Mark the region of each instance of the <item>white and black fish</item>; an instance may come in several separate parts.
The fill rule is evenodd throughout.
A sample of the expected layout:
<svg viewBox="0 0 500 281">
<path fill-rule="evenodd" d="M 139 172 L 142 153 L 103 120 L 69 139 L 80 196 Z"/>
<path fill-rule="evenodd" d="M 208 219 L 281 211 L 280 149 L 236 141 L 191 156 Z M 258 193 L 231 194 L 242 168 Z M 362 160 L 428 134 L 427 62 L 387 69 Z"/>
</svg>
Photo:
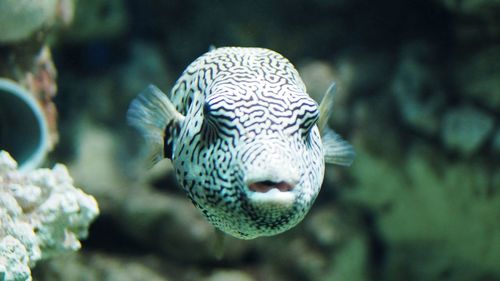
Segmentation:
<svg viewBox="0 0 500 281">
<path fill-rule="evenodd" d="M 323 181 L 325 162 L 350 166 L 354 157 L 354 148 L 326 126 L 332 109 L 335 86 L 330 87 L 319 106 L 307 93 L 305 86 L 293 65 L 281 55 L 268 49 L 256 48 L 224 47 L 211 50 L 198 58 L 187 67 L 172 89 L 170 98 L 154 86 L 150 86 L 131 103 L 127 116 L 129 123 L 138 129 L 146 139 L 154 163 L 164 158 L 172 159 L 178 181 L 194 204 L 215 227 L 237 238 L 247 239 L 278 234 L 292 228 L 304 218 L 317 196 Z"/>
</svg>

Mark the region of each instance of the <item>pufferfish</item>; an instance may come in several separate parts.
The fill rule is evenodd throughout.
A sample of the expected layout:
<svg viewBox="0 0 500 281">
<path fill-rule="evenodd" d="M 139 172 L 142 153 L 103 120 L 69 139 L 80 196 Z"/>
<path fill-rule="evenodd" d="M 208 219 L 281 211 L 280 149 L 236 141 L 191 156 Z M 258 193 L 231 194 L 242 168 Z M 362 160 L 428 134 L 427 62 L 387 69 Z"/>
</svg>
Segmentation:
<svg viewBox="0 0 500 281">
<path fill-rule="evenodd" d="M 328 90 L 319 106 L 307 93 L 306 88 L 296 69 L 285 57 L 274 51 L 262 48 L 224 47 L 211 50 L 199 57 L 186 68 L 172 89 L 169 97 L 152 84 L 131 102 L 127 115 L 128 123 L 137 128 L 144 137 L 150 151 L 151 161 L 155 163 L 165 158 L 171 159 L 178 181 L 192 202 L 216 228 L 237 238 L 248 239 L 279 234 L 297 225 L 307 214 L 319 192 L 324 176 L 325 162 L 347 166 L 353 162 L 354 152 L 353 147 L 326 125 L 332 111 L 335 83 Z"/>
</svg>

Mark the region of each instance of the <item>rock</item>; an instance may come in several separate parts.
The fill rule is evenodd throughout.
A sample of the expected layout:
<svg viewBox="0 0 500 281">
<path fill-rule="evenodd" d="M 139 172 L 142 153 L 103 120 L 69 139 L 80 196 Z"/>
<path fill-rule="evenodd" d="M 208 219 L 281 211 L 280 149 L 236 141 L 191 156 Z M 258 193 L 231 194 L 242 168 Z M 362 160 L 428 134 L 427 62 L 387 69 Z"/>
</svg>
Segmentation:
<svg viewBox="0 0 500 281">
<path fill-rule="evenodd" d="M 448 280 L 485 280 L 487 275 L 492 280 L 500 279 L 500 271 L 498 264 L 500 228 L 496 214 L 500 211 L 500 196 L 496 193 L 492 195 L 490 190 L 492 181 L 490 176 L 496 174 L 494 168 L 477 161 L 460 162 L 445 160 L 435 149 L 424 146 L 415 145 L 407 153 L 405 159 L 398 162 L 390 162 L 384 159 L 374 157 L 358 146 L 359 153 L 364 156 L 352 166 L 356 187 L 349 194 L 351 204 L 362 204 L 374 218 L 376 231 L 383 246 L 383 258 L 374 270 L 380 274 L 378 280 L 441 280 L 445 275 Z"/>
<path fill-rule="evenodd" d="M 493 138 L 493 151 L 498 154 L 500 154 L 500 129 L 497 129 L 497 130 Z"/>
<path fill-rule="evenodd" d="M 446 112 L 443 118 L 442 131 L 441 137 L 444 143 L 450 149 L 459 151 L 462 155 L 470 155 L 479 149 L 485 142 L 492 131 L 494 124 L 494 120 L 492 116 L 469 106 L 461 106 L 463 107 L 453 108 Z"/>
<path fill-rule="evenodd" d="M 168 64 L 162 54 L 160 49 L 151 44 L 139 41 L 137 42 L 131 42 L 129 58 L 125 65 L 119 69 L 117 74 L 119 82 L 119 91 L 124 93 L 124 98 L 127 98 L 127 103 L 150 84 L 154 84 L 162 88 L 171 86 L 172 75 L 170 73 L 168 69 Z M 167 87 L 164 92 L 168 92 Z"/>
<path fill-rule="evenodd" d="M 454 79 L 458 93 L 476 100 L 486 106 L 496 110 L 500 110 L 500 45 L 493 45 L 476 51 L 469 52 L 462 58 L 457 58 L 458 63 L 453 68 Z"/>
<path fill-rule="evenodd" d="M 271 272 L 274 271 L 278 279 L 291 280 L 297 276 L 301 276 L 303 280 L 318 280 L 328 265 L 326 258 L 322 250 L 328 251 L 328 249 L 317 247 L 300 232 L 300 225 L 298 228 L 281 235 L 280 239 L 268 238 L 255 239 L 255 243 L 262 265 L 266 265 L 271 268 Z"/>
<path fill-rule="evenodd" d="M 323 61 L 309 61 L 298 66 L 298 70 L 302 79 L 307 88 L 307 91 L 310 96 L 319 103 L 320 102 L 329 86 L 334 82 L 339 83 L 338 75 L 336 75 L 335 71 L 331 64 Z"/>
<path fill-rule="evenodd" d="M 72 280 L 77 281 L 96 280 L 119 281 L 135 281 L 139 280 L 158 281 L 165 281 L 172 280 L 156 270 L 147 264 L 147 259 L 140 257 L 136 257 L 135 259 L 113 256 L 105 254 L 90 252 L 84 255 L 76 254 L 68 255 L 63 258 L 57 258 L 43 263 L 35 270 L 34 275 L 38 280 Z"/>
<path fill-rule="evenodd" d="M 336 252 L 327 271 L 324 278 L 320 279 L 323 281 L 346 280 L 359 281 L 370 280 L 369 275 L 369 247 L 366 239 L 358 235 L 349 238 Z"/>
<path fill-rule="evenodd" d="M 316 211 L 312 212 L 304 223 L 307 225 L 307 230 L 312 237 L 312 239 L 322 247 L 328 248 L 332 249 L 335 245 L 340 243 L 345 237 L 345 226 L 342 225 L 342 221 L 339 214 L 339 210 L 336 209 L 329 206 L 318 208 L 317 207 Z"/>
<path fill-rule="evenodd" d="M 391 87 L 392 93 L 397 100 L 398 108 L 404 120 L 411 126 L 421 131 L 430 135 L 437 134 L 439 127 L 439 113 L 445 101 L 443 90 L 438 81 L 437 74 L 430 64 L 426 62 L 431 52 L 428 47 L 417 42 L 409 45 L 403 48 L 400 61 L 395 74 Z"/>
<path fill-rule="evenodd" d="M 86 0 L 82 1 L 78 1 L 76 7 L 76 12 L 73 23 L 70 28 L 61 39 L 82 42 L 99 39 L 106 39 L 118 36 L 124 32 L 127 25 L 128 14 L 123 0 L 113 0 L 109 1 L 93 0 Z"/>
<path fill-rule="evenodd" d="M 449 10 L 465 15 L 482 15 L 495 16 L 495 10 L 500 9 L 500 2 L 497 0 L 483 0 L 479 1 L 475 0 L 466 0 L 462 1 L 458 0 L 440 0 Z"/>
<path fill-rule="evenodd" d="M 481 41 L 487 38 L 493 39 L 498 37 L 500 34 L 498 11 L 500 10 L 500 2 L 496 0 L 483 0 L 479 1 L 473 0 L 467 0 L 463 1 L 457 0 L 439 0 L 448 11 L 454 15 L 456 22 L 455 27 L 459 38 L 460 38 L 464 41 Z"/>
<path fill-rule="evenodd" d="M 349 116 L 347 102 L 350 92 L 348 83 L 351 82 L 350 74 L 345 74 L 346 71 L 340 72 L 331 64 L 326 61 L 314 60 L 310 61 L 306 61 L 298 65 L 298 70 L 306 86 L 307 93 L 319 104 L 326 92 L 333 83 L 335 83 L 337 87 L 337 91 L 335 95 L 334 104 L 334 115 L 332 119 L 336 122 L 336 126 L 347 123 Z"/>
<path fill-rule="evenodd" d="M 210 276 L 205 279 L 202 280 L 206 281 L 253 281 L 257 280 L 255 279 L 249 275 L 241 271 L 235 270 L 217 270 L 210 275 Z"/>
</svg>

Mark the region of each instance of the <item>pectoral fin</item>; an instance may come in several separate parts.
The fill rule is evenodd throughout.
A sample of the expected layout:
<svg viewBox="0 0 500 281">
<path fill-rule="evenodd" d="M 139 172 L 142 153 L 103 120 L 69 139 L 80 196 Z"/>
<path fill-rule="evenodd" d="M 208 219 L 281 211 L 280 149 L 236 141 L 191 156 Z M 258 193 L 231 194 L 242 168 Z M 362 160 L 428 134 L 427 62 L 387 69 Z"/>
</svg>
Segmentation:
<svg viewBox="0 0 500 281">
<path fill-rule="evenodd" d="M 344 166 L 350 166 L 354 160 L 355 154 L 353 147 L 346 141 L 341 138 L 341 137 L 328 127 L 328 121 L 333 111 L 334 98 L 336 93 L 337 86 L 333 82 L 326 92 L 320 104 L 319 111 L 320 109 L 320 116 L 317 124 L 320 131 L 323 144 L 325 162 L 332 164 L 336 164 Z"/>
<path fill-rule="evenodd" d="M 330 85 L 330 86 L 327 90 L 321 102 L 320 101 L 319 111 L 320 113 L 319 118 L 317 124 L 321 134 L 322 136 L 324 131 L 328 126 L 328 121 L 330 118 L 332 114 L 333 110 L 334 99 L 336 92 L 337 87 L 335 82 Z"/>
<path fill-rule="evenodd" d="M 323 133 L 322 138 L 324 153 L 325 162 L 344 166 L 350 166 L 353 161 L 355 156 L 355 152 L 352 146 L 346 141 L 342 139 L 340 135 L 336 134 L 332 129 L 326 128 Z"/>
<path fill-rule="evenodd" d="M 175 107 L 166 95 L 154 85 L 150 85 L 134 99 L 131 103 L 127 113 L 127 122 L 139 131 L 146 141 L 148 158 L 152 166 L 164 158 L 172 158 L 172 147 L 174 131 L 179 127 L 185 117 L 176 110 Z"/>
</svg>

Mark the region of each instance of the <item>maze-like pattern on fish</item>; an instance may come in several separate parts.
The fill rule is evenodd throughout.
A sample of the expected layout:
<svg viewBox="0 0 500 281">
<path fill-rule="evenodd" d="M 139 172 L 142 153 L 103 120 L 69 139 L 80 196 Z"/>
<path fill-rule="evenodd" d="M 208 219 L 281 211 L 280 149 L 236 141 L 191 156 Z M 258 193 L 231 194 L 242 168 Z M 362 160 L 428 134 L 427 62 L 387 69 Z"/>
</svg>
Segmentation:
<svg viewBox="0 0 500 281">
<path fill-rule="evenodd" d="M 167 139 L 171 141 L 165 145 L 172 147 L 172 158 L 178 179 L 192 201 L 216 227 L 237 237 L 248 239 L 280 233 L 296 225 L 306 214 L 318 193 L 323 178 L 324 166 L 322 146 L 316 122 L 319 113 L 317 103 L 308 96 L 304 85 L 293 65 L 280 54 L 267 49 L 230 47 L 216 49 L 203 55 L 190 64 L 178 80 L 171 92 L 171 99 L 177 110 L 186 117 L 184 124 Z M 299 182 L 293 191 L 297 197 L 292 206 L 254 204 L 247 198 L 250 192 L 245 181 L 247 173 L 259 171 L 291 171 L 301 176 Z"/>
</svg>

